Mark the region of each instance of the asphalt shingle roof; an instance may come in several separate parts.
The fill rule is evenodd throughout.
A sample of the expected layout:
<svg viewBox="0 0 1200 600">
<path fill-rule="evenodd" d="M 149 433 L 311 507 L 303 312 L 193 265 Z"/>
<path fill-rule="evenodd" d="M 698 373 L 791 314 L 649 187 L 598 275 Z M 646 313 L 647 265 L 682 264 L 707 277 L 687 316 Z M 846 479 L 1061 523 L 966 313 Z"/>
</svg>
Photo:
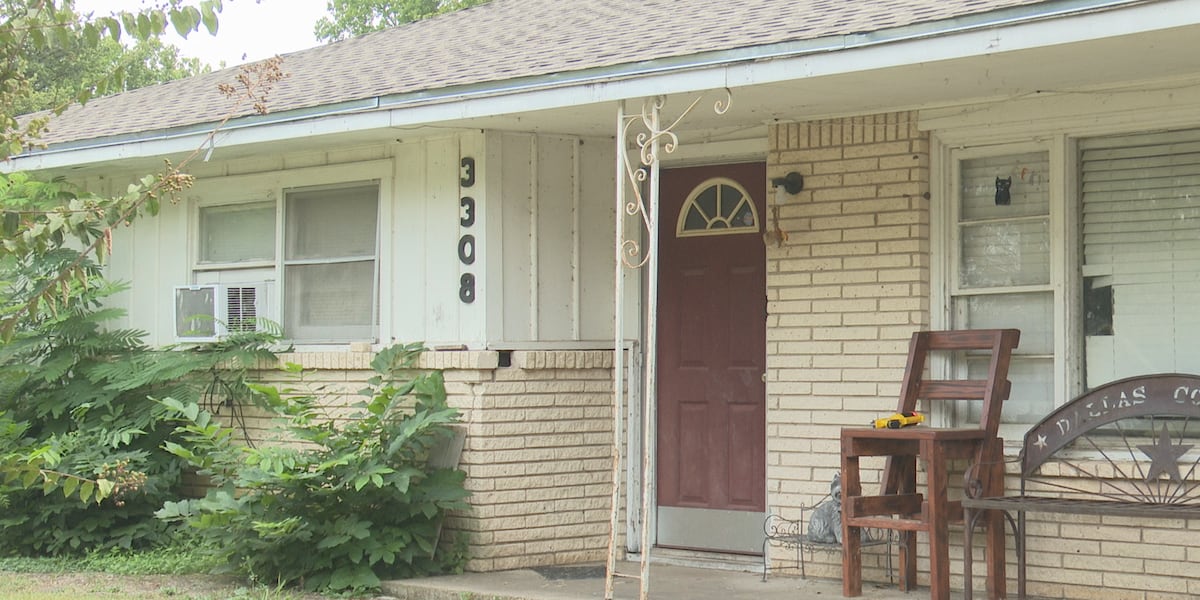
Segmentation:
<svg viewBox="0 0 1200 600">
<path fill-rule="evenodd" d="M 1025 5 L 1041 4 L 1048 0 L 494 0 L 480 7 L 286 55 L 282 66 L 290 76 L 275 87 L 269 98 L 270 110 L 276 113 L 364 99 L 578 71 L 718 51 L 884 30 Z M 230 101 L 217 90 L 218 83 L 231 82 L 239 71 L 237 67 L 95 100 L 52 121 L 50 133 L 42 140 L 51 144 L 144 133 L 220 121 L 230 109 Z"/>
</svg>

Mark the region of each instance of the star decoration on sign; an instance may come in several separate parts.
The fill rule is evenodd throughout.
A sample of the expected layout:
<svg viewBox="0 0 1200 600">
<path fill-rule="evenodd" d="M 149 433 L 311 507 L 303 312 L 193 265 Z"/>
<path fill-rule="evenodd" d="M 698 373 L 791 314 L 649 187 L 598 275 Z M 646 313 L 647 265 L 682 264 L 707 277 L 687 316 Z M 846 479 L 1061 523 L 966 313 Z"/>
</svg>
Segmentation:
<svg viewBox="0 0 1200 600">
<path fill-rule="evenodd" d="M 1149 457 L 1151 461 L 1145 481 L 1149 483 L 1166 473 L 1175 483 L 1182 483 L 1182 478 L 1179 471 L 1178 459 L 1191 449 L 1193 445 L 1172 445 L 1170 435 L 1165 423 L 1155 444 L 1145 445 L 1138 445 L 1139 449 Z"/>
<path fill-rule="evenodd" d="M 1047 439 L 1045 435 L 1039 434 L 1036 441 L 1034 445 L 1040 449 L 1045 449 L 1047 445 Z"/>
</svg>

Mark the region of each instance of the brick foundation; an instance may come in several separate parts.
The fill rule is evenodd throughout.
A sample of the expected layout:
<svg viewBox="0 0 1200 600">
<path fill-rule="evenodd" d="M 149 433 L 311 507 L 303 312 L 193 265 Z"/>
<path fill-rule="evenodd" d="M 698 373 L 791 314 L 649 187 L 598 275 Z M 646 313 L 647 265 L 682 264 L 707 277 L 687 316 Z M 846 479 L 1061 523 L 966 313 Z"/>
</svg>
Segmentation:
<svg viewBox="0 0 1200 600">
<path fill-rule="evenodd" d="M 446 532 L 466 534 L 470 571 L 484 571 L 602 561 L 607 551 L 611 492 L 612 400 L 612 351 L 513 351 L 510 367 L 499 367 L 498 351 L 456 351 L 423 353 L 419 367 L 443 370 L 449 403 L 460 410 L 467 435 L 460 466 L 466 472 L 472 510 L 452 516 Z M 358 393 L 375 373 L 369 368 L 373 353 L 298 353 L 281 356 L 281 362 L 294 362 L 308 369 L 299 388 L 321 394 L 336 415 L 337 407 L 361 400 Z M 250 412 L 244 418 L 252 438 L 268 441 L 272 436 L 268 417 Z M 261 371 L 260 380 L 284 387 L 298 387 L 299 382 L 283 372 Z"/>
</svg>

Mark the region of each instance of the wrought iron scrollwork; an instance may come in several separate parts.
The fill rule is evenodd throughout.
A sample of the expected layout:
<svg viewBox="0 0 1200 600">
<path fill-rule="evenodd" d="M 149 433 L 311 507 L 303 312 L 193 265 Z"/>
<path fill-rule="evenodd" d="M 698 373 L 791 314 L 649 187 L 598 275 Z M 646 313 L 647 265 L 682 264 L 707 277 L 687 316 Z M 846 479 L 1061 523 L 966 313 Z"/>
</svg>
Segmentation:
<svg viewBox="0 0 1200 600">
<path fill-rule="evenodd" d="M 640 113 L 627 116 L 621 127 L 621 142 L 623 147 L 636 146 L 636 153 L 624 153 L 624 170 L 634 198 L 624 203 L 624 213 L 631 217 L 640 217 L 641 225 L 647 233 L 653 230 L 653 220 L 657 211 L 657 197 L 656 193 L 647 198 L 645 186 L 659 162 L 662 154 L 672 154 L 679 145 L 679 138 L 674 129 L 705 99 L 703 95 L 698 97 L 677 117 L 669 125 L 662 127 L 660 118 L 667 100 L 664 95 L 643 101 Z M 622 262 L 629 268 L 638 269 L 648 264 L 649 256 L 638 239 L 640 236 L 626 236 L 620 241 Z M 713 105 L 714 114 L 723 115 L 727 113 L 732 103 L 732 92 L 726 87 L 723 97 L 716 100 Z M 658 185 L 653 180 L 650 185 Z"/>
</svg>

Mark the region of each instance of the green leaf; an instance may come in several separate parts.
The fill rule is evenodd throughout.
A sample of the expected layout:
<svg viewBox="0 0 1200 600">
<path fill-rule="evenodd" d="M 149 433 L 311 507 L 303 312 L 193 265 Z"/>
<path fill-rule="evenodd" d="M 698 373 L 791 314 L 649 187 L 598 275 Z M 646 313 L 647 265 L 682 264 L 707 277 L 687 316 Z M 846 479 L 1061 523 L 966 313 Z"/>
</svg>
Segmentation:
<svg viewBox="0 0 1200 600">
<path fill-rule="evenodd" d="M 136 18 L 136 37 L 140 40 L 146 40 L 150 38 L 153 32 L 153 24 L 148 14 L 143 12 L 138 14 Z"/>
<path fill-rule="evenodd" d="M 169 20 L 177 35 L 184 38 L 192 31 L 192 22 L 187 18 L 188 13 L 176 6 L 169 11 Z"/>
<path fill-rule="evenodd" d="M 96 19 L 96 22 L 102 29 L 108 33 L 110 39 L 115 42 L 119 42 L 120 40 L 122 30 L 121 21 L 112 16 L 107 16 Z"/>
<path fill-rule="evenodd" d="M 330 576 L 329 587 L 334 590 L 373 589 L 380 585 L 380 581 L 371 569 L 365 565 L 359 564 L 336 569 Z"/>
<path fill-rule="evenodd" d="M 97 487 L 96 501 L 99 502 L 111 495 L 116 486 L 116 482 L 105 479 L 98 479 L 96 483 Z"/>
<path fill-rule="evenodd" d="M 92 499 L 96 489 L 96 484 L 91 481 L 84 481 L 80 487 L 79 492 L 80 500 L 86 504 Z"/>
<path fill-rule="evenodd" d="M 169 441 L 165 441 L 162 447 L 164 450 L 173 455 L 188 461 L 191 462 L 197 459 L 195 453 L 189 449 L 177 443 Z"/>
<path fill-rule="evenodd" d="M 204 26 L 210 35 L 216 35 L 218 31 L 218 20 L 216 12 L 216 8 L 212 2 L 203 2 L 200 7 L 202 15 L 201 20 Z"/>
<path fill-rule="evenodd" d="M 71 497 L 77 489 L 79 485 L 79 480 L 72 477 L 68 477 L 63 481 L 62 489 L 65 497 Z"/>
<path fill-rule="evenodd" d="M 154 35 L 158 35 L 165 31 L 167 24 L 167 15 L 163 12 L 159 10 L 156 10 L 150 14 L 152 28 L 152 32 Z"/>
<path fill-rule="evenodd" d="M 137 17 L 134 13 L 126 12 L 122 12 L 119 16 L 125 32 L 133 35 L 137 29 Z M 121 30 L 118 26 L 117 30 L 117 38 L 114 39 L 119 40 Z"/>
</svg>

